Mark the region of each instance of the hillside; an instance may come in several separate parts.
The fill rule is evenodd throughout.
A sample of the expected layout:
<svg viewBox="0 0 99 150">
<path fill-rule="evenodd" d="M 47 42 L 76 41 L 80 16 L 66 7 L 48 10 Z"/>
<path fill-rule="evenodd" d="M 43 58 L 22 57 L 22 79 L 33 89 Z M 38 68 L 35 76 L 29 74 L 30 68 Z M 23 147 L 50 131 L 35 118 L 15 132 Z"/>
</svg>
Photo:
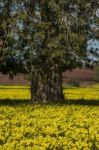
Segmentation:
<svg viewBox="0 0 99 150">
<path fill-rule="evenodd" d="M 63 73 L 63 81 L 70 80 L 84 81 L 93 81 L 96 73 L 95 74 L 95 70 L 85 69 L 74 69 L 74 70 L 70 72 L 71 71 L 67 71 Z"/>
<path fill-rule="evenodd" d="M 65 82 L 69 80 L 83 81 L 88 82 L 93 81 L 93 80 L 95 76 L 95 71 L 93 70 L 94 71 L 87 69 L 80 69 L 82 70 L 78 69 L 75 69 L 71 72 L 67 71 L 63 73 L 63 82 Z M 16 75 L 13 80 L 9 79 L 9 76 L 7 75 L 2 75 L 0 72 L 0 85 L 28 85 L 31 83 L 25 78 L 26 77 L 21 74 Z"/>
</svg>

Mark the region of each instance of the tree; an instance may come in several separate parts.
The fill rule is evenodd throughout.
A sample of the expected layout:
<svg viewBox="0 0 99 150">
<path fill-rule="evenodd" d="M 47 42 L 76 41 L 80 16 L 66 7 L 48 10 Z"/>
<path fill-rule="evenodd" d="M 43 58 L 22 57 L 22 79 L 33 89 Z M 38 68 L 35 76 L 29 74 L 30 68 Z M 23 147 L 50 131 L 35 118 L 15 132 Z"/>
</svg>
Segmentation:
<svg viewBox="0 0 99 150">
<path fill-rule="evenodd" d="M 1 17 L 4 17 L 3 22 L 1 25 L 3 33 L 2 36 L 5 42 L 5 52 L 4 57 L 1 63 L 1 71 L 7 70 L 5 71 L 7 72 L 11 71 L 15 73 L 20 72 L 31 74 L 31 99 L 34 101 L 44 101 L 42 102 L 51 101 L 63 101 L 62 80 L 62 72 L 65 70 L 71 70 L 76 67 L 82 67 L 84 61 L 88 63 L 87 58 L 87 53 L 86 49 L 87 45 L 87 39 L 95 37 L 95 32 L 93 32 L 91 28 L 93 23 L 96 25 L 97 19 L 95 13 L 99 5 L 98 0 L 85 0 L 87 1 L 81 0 L 31 0 L 9 0 L 11 1 L 6 0 L 5 2 L 2 1 L 3 6 L 1 13 Z"/>
</svg>

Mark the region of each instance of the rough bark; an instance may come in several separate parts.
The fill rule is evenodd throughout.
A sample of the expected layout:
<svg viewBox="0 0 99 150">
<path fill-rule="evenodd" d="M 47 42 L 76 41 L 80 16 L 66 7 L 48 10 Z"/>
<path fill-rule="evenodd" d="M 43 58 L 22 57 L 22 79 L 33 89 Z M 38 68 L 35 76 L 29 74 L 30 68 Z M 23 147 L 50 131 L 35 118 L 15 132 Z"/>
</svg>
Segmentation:
<svg viewBox="0 0 99 150">
<path fill-rule="evenodd" d="M 34 72 L 32 77 L 31 84 L 31 98 L 32 102 L 38 102 L 42 103 L 53 102 L 60 102 L 64 100 L 63 92 L 62 87 L 62 74 L 57 65 L 53 65 L 55 66 L 53 67 L 47 72 L 43 72 L 39 71 L 40 70 Z"/>
</svg>

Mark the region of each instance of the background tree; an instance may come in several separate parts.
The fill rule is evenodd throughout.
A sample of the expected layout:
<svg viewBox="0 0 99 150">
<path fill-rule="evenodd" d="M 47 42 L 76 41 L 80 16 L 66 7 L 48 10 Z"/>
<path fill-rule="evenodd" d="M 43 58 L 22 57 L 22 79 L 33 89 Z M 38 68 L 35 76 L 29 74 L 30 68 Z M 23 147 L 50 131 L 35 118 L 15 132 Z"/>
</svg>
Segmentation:
<svg viewBox="0 0 99 150">
<path fill-rule="evenodd" d="M 99 3 L 95 0 L 73 0 L 75 1 L 69 0 L 65 1 L 65 0 L 21 0 L 20 1 L 16 0 L 9 0 L 11 1 L 6 0 L 5 2 L 1 1 L 2 7 L 1 11 L 2 23 L 0 27 L 3 32 L 2 36 L 4 40 L 4 56 L 1 62 L 0 68 L 2 72 L 11 72 L 15 73 L 20 72 L 31 74 L 31 99 L 34 101 L 61 101 L 63 100 L 62 83 L 62 72 L 66 70 L 71 70 L 76 67 L 82 67 L 83 63 L 90 64 L 87 56 L 87 41 L 92 38 L 96 38 L 96 32 L 92 30 L 92 25 L 96 25 L 95 29 L 96 29 L 98 20 L 95 12 L 99 8 Z"/>
</svg>

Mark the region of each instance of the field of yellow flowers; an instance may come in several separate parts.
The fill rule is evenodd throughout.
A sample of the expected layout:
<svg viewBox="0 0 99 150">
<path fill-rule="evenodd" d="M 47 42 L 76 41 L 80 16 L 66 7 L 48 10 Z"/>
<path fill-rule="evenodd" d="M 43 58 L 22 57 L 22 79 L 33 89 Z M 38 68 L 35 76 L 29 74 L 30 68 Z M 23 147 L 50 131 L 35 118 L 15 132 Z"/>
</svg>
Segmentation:
<svg viewBox="0 0 99 150">
<path fill-rule="evenodd" d="M 95 86 L 84 87 L 78 88 L 80 87 L 74 87 L 66 88 L 63 90 L 65 98 L 66 99 L 75 99 L 73 100 L 82 99 L 95 100 L 99 100 L 99 85 L 93 85 Z M 16 99 L 30 99 L 30 93 L 29 86 L 0 86 L 0 99 L 13 99 L 11 100 Z"/>
<path fill-rule="evenodd" d="M 98 106 L 76 105 L 60 104 L 54 105 L 56 104 L 37 105 L 33 105 L 28 103 L 18 104 L 17 106 L 15 102 L 15 105 L 9 104 L 10 105 L 4 104 L 0 104 L 0 150 L 99 150 L 99 108 Z M 65 98 L 70 99 L 94 99 L 99 100 L 99 85 L 97 85 L 93 87 L 81 88 L 71 88 L 64 89 L 64 92 Z M 1 86 L 0 89 L 0 99 L 30 99 L 30 94 L 29 87 L 25 86 L 26 87 L 20 86 L 9 86 L 5 87 Z"/>
<path fill-rule="evenodd" d="M 28 86 L 0 86 L 0 99 L 11 99 L 9 100 L 18 99 L 30 99 L 30 90 Z"/>
<path fill-rule="evenodd" d="M 75 100 L 79 99 L 94 100 L 99 100 L 99 85 L 95 85 L 87 87 L 82 87 L 78 88 L 80 87 L 76 87 L 68 88 L 64 89 L 64 94 L 66 99 L 71 99 Z"/>
<path fill-rule="evenodd" d="M 9 105 L 0 105 L 0 150 L 99 150 L 99 110 L 97 106 L 78 106 L 62 104 L 62 105 L 56 104 L 58 105 L 37 105 L 31 106 L 30 104 L 26 105 L 27 104 L 20 104 L 22 105 L 17 105 L 13 106 Z"/>
</svg>

